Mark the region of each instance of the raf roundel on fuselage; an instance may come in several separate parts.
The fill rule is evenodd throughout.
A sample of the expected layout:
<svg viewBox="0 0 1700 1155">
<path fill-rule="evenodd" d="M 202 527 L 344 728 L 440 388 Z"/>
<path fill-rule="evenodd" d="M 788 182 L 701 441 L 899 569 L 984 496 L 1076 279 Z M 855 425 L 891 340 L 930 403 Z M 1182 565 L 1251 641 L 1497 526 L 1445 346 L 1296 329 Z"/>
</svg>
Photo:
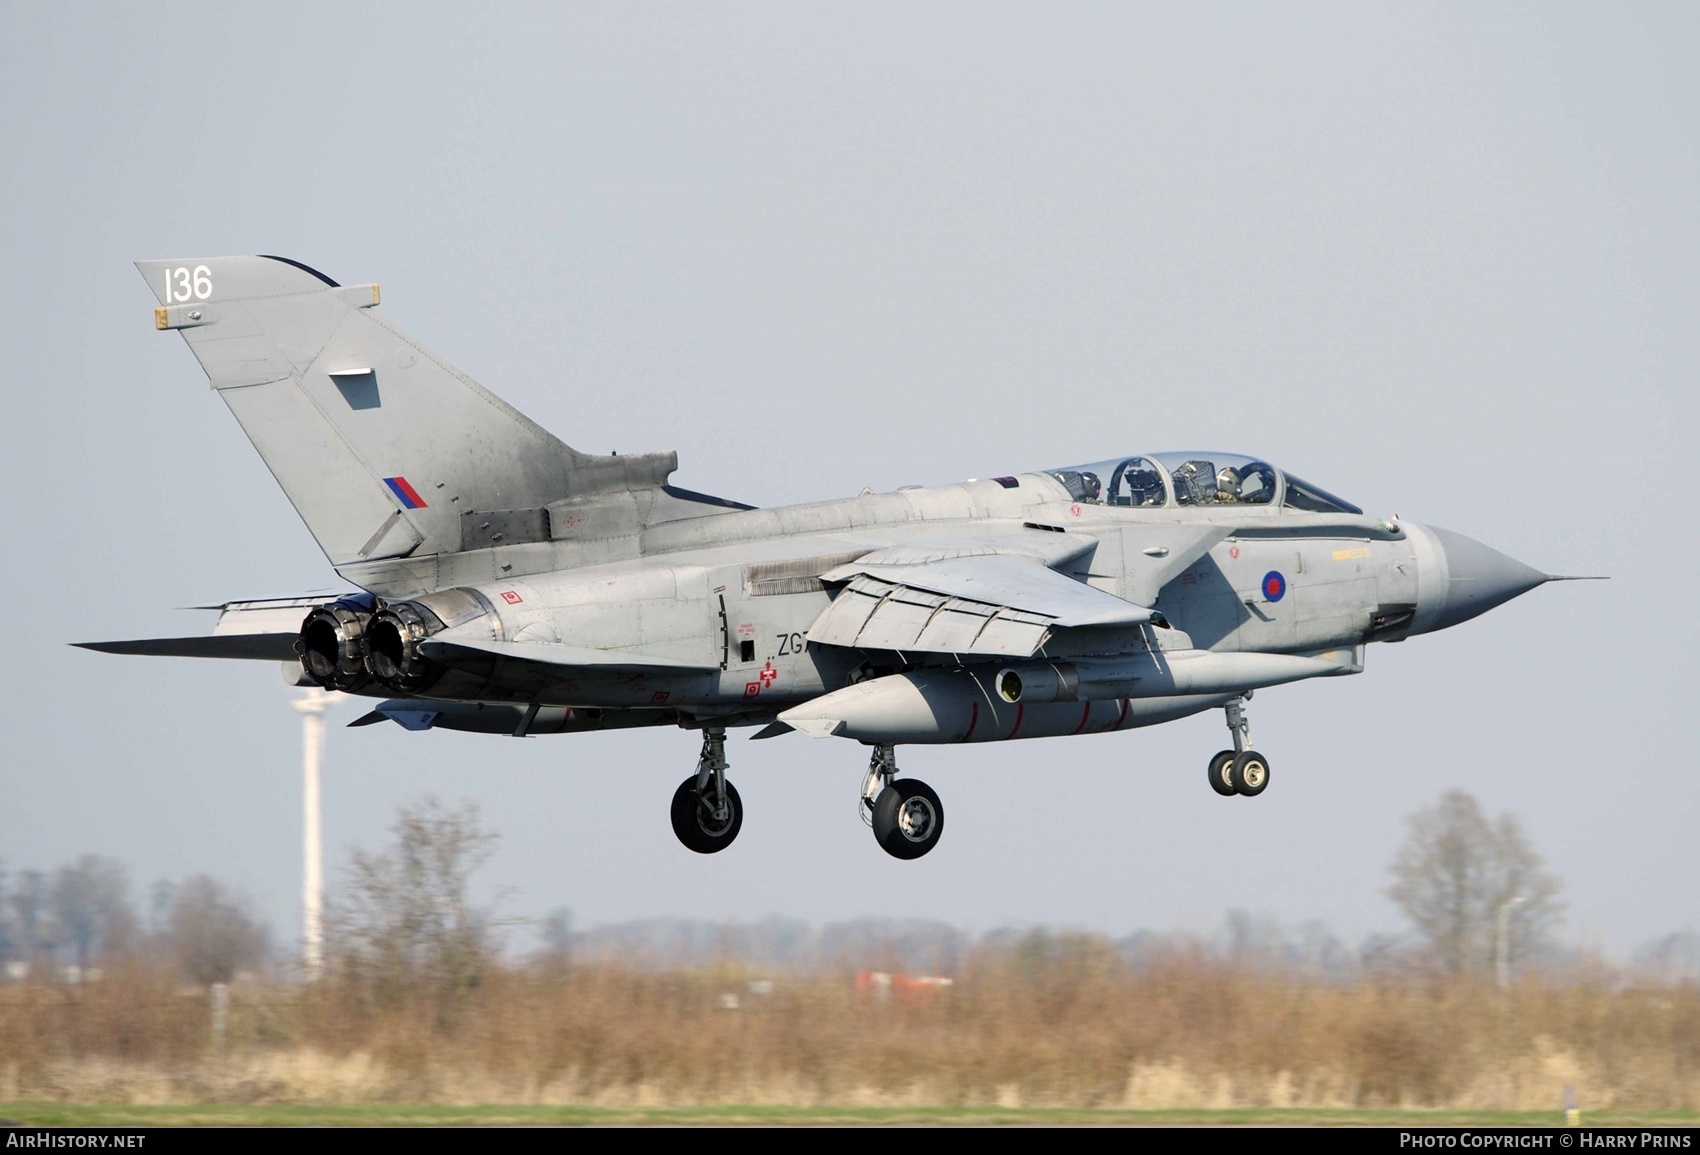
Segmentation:
<svg viewBox="0 0 1700 1155">
<path fill-rule="evenodd" d="M 1263 506 L 1319 513 L 1363 514 L 1360 508 L 1263 461 L 1238 454 L 1219 452 L 1173 452 L 1125 457 L 1042 471 L 1063 485 L 1077 502 L 1110 506 L 1154 508 L 1222 505 Z"/>
</svg>

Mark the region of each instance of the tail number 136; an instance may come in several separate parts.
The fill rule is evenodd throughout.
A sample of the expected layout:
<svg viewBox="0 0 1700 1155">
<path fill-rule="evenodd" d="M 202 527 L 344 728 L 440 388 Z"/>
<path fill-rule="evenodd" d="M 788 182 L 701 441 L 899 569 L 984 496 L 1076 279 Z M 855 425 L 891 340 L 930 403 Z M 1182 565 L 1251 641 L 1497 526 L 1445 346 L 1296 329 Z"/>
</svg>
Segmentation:
<svg viewBox="0 0 1700 1155">
<path fill-rule="evenodd" d="M 210 297 L 212 290 L 210 271 L 207 265 L 198 265 L 191 269 L 187 267 L 166 268 L 165 297 L 167 301 L 183 302 L 195 299 L 204 300 Z"/>
</svg>

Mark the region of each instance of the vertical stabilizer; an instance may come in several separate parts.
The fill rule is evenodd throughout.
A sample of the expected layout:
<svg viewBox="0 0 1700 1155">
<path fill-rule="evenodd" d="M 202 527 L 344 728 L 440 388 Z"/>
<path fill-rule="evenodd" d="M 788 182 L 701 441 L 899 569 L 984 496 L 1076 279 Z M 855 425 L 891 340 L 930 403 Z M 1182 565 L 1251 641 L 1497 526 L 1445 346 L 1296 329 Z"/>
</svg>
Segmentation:
<svg viewBox="0 0 1700 1155">
<path fill-rule="evenodd" d="M 535 510 L 564 498 L 661 486 L 678 464 L 674 453 L 603 457 L 576 452 L 377 315 L 378 285 L 342 286 L 305 265 L 275 256 L 238 256 L 137 262 L 156 298 L 155 327 L 178 330 L 334 566 L 462 550 L 462 514 L 471 510 L 514 511 Z"/>
</svg>

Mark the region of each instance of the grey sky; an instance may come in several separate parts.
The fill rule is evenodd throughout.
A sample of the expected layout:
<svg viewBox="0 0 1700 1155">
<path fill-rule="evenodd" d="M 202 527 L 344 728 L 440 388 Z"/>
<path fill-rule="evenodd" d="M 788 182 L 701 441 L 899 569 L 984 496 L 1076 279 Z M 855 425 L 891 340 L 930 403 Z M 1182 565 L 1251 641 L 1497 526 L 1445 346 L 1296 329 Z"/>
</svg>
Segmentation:
<svg viewBox="0 0 1700 1155">
<path fill-rule="evenodd" d="M 1459 530 L 1550 572 L 1611 573 L 1612 583 L 1547 587 L 1454 631 L 1370 650 L 1365 677 L 1260 692 L 1250 715 L 1275 783 L 1257 802 L 1213 795 L 1202 767 L 1227 736 L 1216 713 L 1118 737 L 903 751 L 901 762 L 944 794 L 950 823 L 938 853 L 910 864 L 883 856 L 854 813 L 865 752 L 848 742 L 734 740 L 729 753 L 749 817 L 733 851 L 704 860 L 675 844 L 664 807 L 696 756 L 691 736 L 666 730 L 519 741 L 381 727 L 333 732 L 326 775 L 329 856 L 381 840 L 396 802 L 427 792 L 476 798 L 504 840 L 486 883 L 512 885 L 522 913 L 569 904 L 583 923 L 650 915 L 926 915 L 977 927 L 1008 920 L 1099 928 L 1206 927 L 1232 906 L 1329 921 L 1349 937 L 1399 925 L 1382 889 L 1404 815 L 1458 785 L 1517 815 L 1567 887 L 1572 939 L 1617 950 L 1700 919 L 1700 779 L 1684 722 L 1696 691 L 1694 485 L 1700 11 L 1691 5 L 655 6 L 8 5 L 0 9 L 0 319 L 7 337 L 0 470 L 11 642 L 1 674 L 0 854 L 10 866 L 51 866 L 88 850 L 125 859 L 139 883 L 206 870 L 245 886 L 289 935 L 298 898 L 298 723 L 274 667 L 90 655 L 65 642 L 204 629 L 182 606 L 328 587 L 337 580 L 177 337 L 158 333 L 132 259 L 266 252 L 296 257 L 345 282 L 381 281 L 387 315 L 571 444 L 589 451 L 679 449 L 680 485 L 770 505 L 1167 448 L 1213 447 L 1261 454 L 1369 509 Z"/>
</svg>

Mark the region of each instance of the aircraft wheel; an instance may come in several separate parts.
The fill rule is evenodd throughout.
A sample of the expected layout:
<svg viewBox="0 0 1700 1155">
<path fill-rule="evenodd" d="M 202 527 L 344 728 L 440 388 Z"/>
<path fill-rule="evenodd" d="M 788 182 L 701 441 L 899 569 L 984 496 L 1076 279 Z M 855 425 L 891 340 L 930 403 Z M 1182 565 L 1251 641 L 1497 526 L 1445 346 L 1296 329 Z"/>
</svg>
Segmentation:
<svg viewBox="0 0 1700 1155">
<path fill-rule="evenodd" d="M 725 818 L 716 820 L 709 802 L 696 792 L 697 775 L 691 775 L 678 787 L 671 804 L 671 820 L 675 834 L 684 846 L 697 853 L 710 854 L 724 849 L 733 842 L 740 830 L 743 816 L 740 796 L 730 781 L 725 783 L 728 812 Z"/>
<path fill-rule="evenodd" d="M 873 805 L 872 824 L 876 839 L 886 852 L 899 859 L 916 859 L 928 853 L 938 842 L 944 825 L 943 808 L 938 796 L 926 783 L 913 779 L 896 779 L 887 785 L 876 798 Z"/>
<path fill-rule="evenodd" d="M 1208 768 L 1209 783 L 1215 792 L 1223 796 L 1233 796 L 1239 792 L 1229 778 L 1228 770 L 1237 755 L 1234 750 L 1226 750 L 1218 753 L 1210 760 Z"/>
<path fill-rule="evenodd" d="M 1238 794 L 1249 796 L 1255 796 L 1262 793 L 1268 786 L 1270 775 L 1268 761 L 1257 751 L 1247 751 L 1232 761 L 1228 776 Z"/>
</svg>

